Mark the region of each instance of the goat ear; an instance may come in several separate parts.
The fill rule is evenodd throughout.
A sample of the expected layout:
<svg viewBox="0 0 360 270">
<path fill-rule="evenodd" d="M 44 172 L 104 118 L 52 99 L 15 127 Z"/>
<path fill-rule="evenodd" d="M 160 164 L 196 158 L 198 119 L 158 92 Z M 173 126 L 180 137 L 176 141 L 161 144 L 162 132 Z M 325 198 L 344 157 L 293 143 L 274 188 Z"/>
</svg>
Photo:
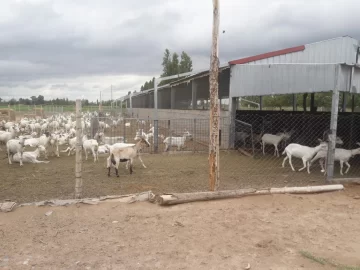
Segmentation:
<svg viewBox="0 0 360 270">
<path fill-rule="evenodd" d="M 318 139 L 319 142 L 323 142 L 323 140 L 319 138 Z"/>
<path fill-rule="evenodd" d="M 358 142 L 355 143 L 360 146 L 360 143 Z"/>
</svg>

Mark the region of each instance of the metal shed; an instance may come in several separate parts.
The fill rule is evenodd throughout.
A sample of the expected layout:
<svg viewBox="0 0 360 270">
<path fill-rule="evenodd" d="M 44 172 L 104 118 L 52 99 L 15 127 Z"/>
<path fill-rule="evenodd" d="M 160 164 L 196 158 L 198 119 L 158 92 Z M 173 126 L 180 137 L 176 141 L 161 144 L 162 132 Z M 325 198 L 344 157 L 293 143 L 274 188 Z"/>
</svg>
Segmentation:
<svg viewBox="0 0 360 270">
<path fill-rule="evenodd" d="M 332 179 L 334 159 L 333 154 L 335 150 L 335 142 L 337 127 L 339 96 L 339 92 L 356 94 L 360 93 L 360 88 L 359 41 L 348 36 L 336 38 L 277 51 L 240 59 L 229 62 L 230 66 L 230 107 L 232 119 L 232 130 L 234 127 L 237 102 L 238 98 L 249 96 L 264 96 L 286 94 L 332 92 L 332 102 L 330 128 L 330 134 L 329 138 L 331 142 L 328 153 L 328 170 L 327 168 L 328 179 Z M 233 142 L 234 138 L 230 138 L 230 142 Z"/>
</svg>

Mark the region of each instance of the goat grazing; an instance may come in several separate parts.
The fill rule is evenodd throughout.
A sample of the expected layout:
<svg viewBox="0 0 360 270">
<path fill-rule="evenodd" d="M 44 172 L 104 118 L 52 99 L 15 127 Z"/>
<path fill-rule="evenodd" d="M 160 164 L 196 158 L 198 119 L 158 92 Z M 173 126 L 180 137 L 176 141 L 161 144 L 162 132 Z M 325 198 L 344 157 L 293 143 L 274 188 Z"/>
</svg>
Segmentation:
<svg viewBox="0 0 360 270">
<path fill-rule="evenodd" d="M 292 157 L 301 158 L 303 162 L 304 167 L 300 168 L 299 171 L 301 171 L 307 167 L 307 171 L 310 175 L 310 160 L 315 154 L 324 149 L 326 149 L 327 145 L 327 143 L 321 141 L 319 145 L 315 147 L 309 147 L 294 143 L 289 144 L 284 150 L 282 154 L 283 156 L 286 152 L 287 156 L 284 159 L 282 165 L 283 169 L 287 159 L 289 159 L 289 163 L 293 171 L 295 171 L 295 170 L 292 164 Z"/>
</svg>

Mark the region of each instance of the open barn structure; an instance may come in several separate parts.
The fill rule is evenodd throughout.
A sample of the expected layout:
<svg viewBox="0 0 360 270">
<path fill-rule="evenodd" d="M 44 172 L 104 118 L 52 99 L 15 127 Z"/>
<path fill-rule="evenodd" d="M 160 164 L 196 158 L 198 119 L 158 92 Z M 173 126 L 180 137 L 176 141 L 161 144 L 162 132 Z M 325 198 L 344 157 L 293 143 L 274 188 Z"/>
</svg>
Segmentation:
<svg viewBox="0 0 360 270">
<path fill-rule="evenodd" d="M 282 158 L 272 157 L 274 146 L 266 144 L 263 156 L 261 137 L 266 133 L 276 135 L 286 131 L 289 137 L 280 142 L 278 148 L 281 155 L 287 144 L 294 143 L 314 147 L 319 144 L 318 139 L 330 141 L 326 158 L 326 179 L 331 180 L 334 176 L 338 177 L 338 168 L 334 168 L 335 148 L 354 149 L 360 140 L 360 116 L 358 112 L 360 87 L 359 41 L 349 36 L 344 36 L 234 60 L 225 65 L 221 65 L 219 71 L 219 100 L 221 111 L 220 127 L 221 137 L 221 150 L 239 149 L 241 154 L 248 154 L 255 164 L 265 160 L 260 169 L 265 170 L 273 166 L 281 166 Z M 178 79 L 170 83 L 140 92 L 132 93 L 117 100 L 118 105 L 124 106 L 129 116 L 154 121 L 167 120 L 172 121 L 201 119 L 207 122 L 209 118 L 209 70 L 181 75 Z M 194 125 L 191 131 L 196 138 L 196 133 L 202 132 L 201 140 L 204 144 L 208 143 L 208 121 L 207 126 L 198 131 Z M 356 177 L 356 168 L 360 165 L 357 158 L 352 158 L 352 177 Z M 316 174 L 324 178 L 316 162 L 311 166 L 316 166 Z M 289 166 L 288 162 L 285 167 L 286 173 L 292 173 Z M 238 168 L 231 168 L 242 175 L 240 163 Z M 336 137 L 340 137 L 342 144 L 336 145 Z M 260 170 L 253 168 L 251 172 L 246 170 L 247 175 Z M 275 105 L 280 100 L 287 105 Z M 177 127 L 171 126 L 171 130 L 176 131 Z M 339 164 L 339 160 L 335 160 L 335 166 Z M 303 164 L 300 159 L 299 167 Z M 268 172 L 263 173 L 268 176 Z"/>
</svg>

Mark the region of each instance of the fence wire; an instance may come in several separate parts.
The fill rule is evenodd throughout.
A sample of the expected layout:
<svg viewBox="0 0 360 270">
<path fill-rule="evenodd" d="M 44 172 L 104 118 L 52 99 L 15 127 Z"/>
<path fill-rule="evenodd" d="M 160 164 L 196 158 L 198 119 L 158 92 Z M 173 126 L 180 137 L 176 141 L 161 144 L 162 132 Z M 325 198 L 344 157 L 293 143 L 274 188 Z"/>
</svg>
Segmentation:
<svg viewBox="0 0 360 270">
<path fill-rule="evenodd" d="M 95 162 L 90 150 L 86 161 L 83 149 L 83 197 L 89 197 L 116 194 L 127 194 L 151 190 L 156 193 L 208 191 L 209 167 L 208 161 L 209 147 L 209 118 L 162 119 L 158 120 L 126 117 L 121 110 L 113 110 L 109 109 L 97 114 L 87 110 L 83 111 L 83 133 L 93 140 L 97 132 L 103 133 L 102 137 L 97 138 L 99 155 Z M 235 122 L 227 117 L 220 117 L 220 189 L 256 188 L 294 186 L 320 185 L 325 183 L 325 176 L 319 161 L 326 163 L 323 157 L 315 160 L 311 163 L 309 175 L 306 168 L 299 172 L 304 165 L 302 159 L 295 155 L 292 157 L 293 171 L 287 159 L 282 167 L 286 153 L 285 148 L 293 143 L 313 148 L 320 144 L 319 139 L 326 141 L 330 125 L 330 113 L 307 114 L 294 112 L 237 111 Z M 72 137 L 61 137 L 70 132 L 67 128 L 72 126 L 75 120 L 73 112 L 55 114 L 43 120 L 29 118 L 30 123 L 23 122 L 18 125 L 32 125 L 32 121 L 39 123 L 42 128 L 47 122 L 49 134 L 58 134 L 60 157 L 55 156 L 56 147 L 49 147 L 49 163 L 35 164 L 25 164 L 20 170 L 17 163 L 10 166 L 5 158 L 2 163 L 3 180 L 0 184 L 0 200 L 8 199 L 23 202 L 54 198 L 71 198 L 74 194 L 74 176 L 75 154 L 64 151 L 71 146 Z M 337 130 L 338 142 L 336 146 L 334 177 L 339 178 L 349 177 L 356 178 L 360 175 L 358 145 L 360 141 L 360 115 L 356 113 L 339 113 Z M 107 160 L 109 153 L 106 144 L 123 143 L 137 144 L 139 135 L 145 136 L 151 145 L 140 149 L 139 154 L 141 159 L 134 157 L 134 170 L 131 175 L 125 161 L 119 164 L 119 177 L 115 177 L 114 168 L 111 169 L 111 176 L 107 177 Z M 277 142 L 278 152 L 275 152 L 275 145 L 263 139 L 267 133 L 282 139 Z M 340 172 L 340 160 L 338 152 L 348 153 L 348 160 L 343 160 L 343 176 Z M 50 123 L 55 121 L 59 123 L 58 129 Z M 36 148 L 26 147 L 26 151 L 35 151 Z M 32 130 L 24 127 L 24 132 Z M 310 161 L 315 157 L 315 153 L 310 157 Z M 42 154 L 39 160 L 45 160 Z"/>
</svg>

